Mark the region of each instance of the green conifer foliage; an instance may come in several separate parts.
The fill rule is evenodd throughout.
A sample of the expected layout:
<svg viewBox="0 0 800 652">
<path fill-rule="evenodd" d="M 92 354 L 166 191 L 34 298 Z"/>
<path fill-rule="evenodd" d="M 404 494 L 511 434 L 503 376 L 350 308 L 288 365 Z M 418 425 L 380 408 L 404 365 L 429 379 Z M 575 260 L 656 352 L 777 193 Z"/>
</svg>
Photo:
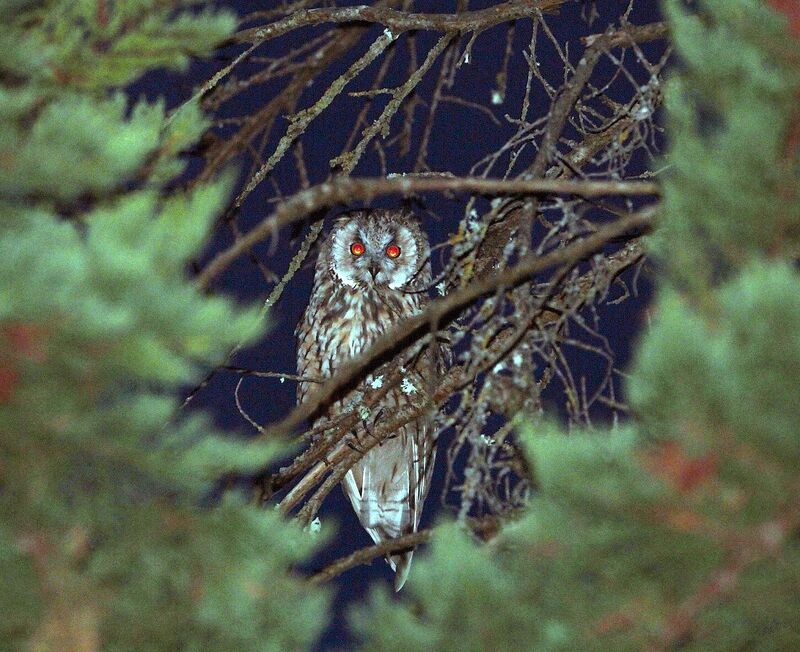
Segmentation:
<svg viewBox="0 0 800 652">
<path fill-rule="evenodd" d="M 178 413 L 177 389 L 198 380 L 208 365 L 219 361 L 232 346 L 260 335 L 257 311 L 199 293 L 185 276 L 185 262 L 201 248 L 209 228 L 229 194 L 230 177 L 185 193 L 165 193 L 164 184 L 184 169 L 178 153 L 195 140 L 207 124 L 192 104 L 167 121 L 162 103 L 131 103 L 118 88 L 156 67 L 184 68 L 190 56 L 206 54 L 236 25 L 230 14 L 199 10 L 184 2 L 83 0 L 4 3 L 0 9 L 0 178 L 0 461 L 0 637 L 4 647 L 43 650 L 216 650 L 295 649 L 309 646 L 325 623 L 326 597 L 287 572 L 291 564 L 309 554 L 317 543 L 273 515 L 229 499 L 213 510 L 199 507 L 220 474 L 260 470 L 282 449 L 276 444 L 246 443 L 219 432 L 202 413 Z"/>
<path fill-rule="evenodd" d="M 375 591 L 371 604 L 351 616 L 368 649 L 549 650 L 800 650 L 800 410 L 796 393 L 800 382 L 800 276 L 796 264 L 800 234 L 800 113 L 800 41 L 787 30 L 785 19 L 756 0 L 704 0 L 690 13 L 676 0 L 665 4 L 681 64 L 668 89 L 670 163 L 660 226 L 652 245 L 661 270 L 654 325 L 642 336 L 628 394 L 637 416 L 636 422 L 607 432 L 563 433 L 554 425 L 528 423 L 520 427 L 540 487 L 525 514 L 483 547 L 474 544 L 454 526 L 440 529 L 428 556 L 421 558 L 406 588 L 406 605 L 399 610 L 384 591 Z"/>
</svg>

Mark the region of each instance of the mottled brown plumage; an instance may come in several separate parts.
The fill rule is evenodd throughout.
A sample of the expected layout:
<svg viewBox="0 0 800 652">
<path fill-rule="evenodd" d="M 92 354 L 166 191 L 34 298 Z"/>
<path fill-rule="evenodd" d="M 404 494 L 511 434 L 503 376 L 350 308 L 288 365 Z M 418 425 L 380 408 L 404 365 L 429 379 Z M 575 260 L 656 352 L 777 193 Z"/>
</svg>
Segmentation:
<svg viewBox="0 0 800 652">
<path fill-rule="evenodd" d="M 411 213 L 388 210 L 351 211 L 337 219 L 331 232 L 322 245 L 316 267 L 314 285 L 309 304 L 297 329 L 298 345 L 298 372 L 302 377 L 330 378 L 345 361 L 356 358 L 381 336 L 402 320 L 423 310 L 427 302 L 427 290 L 431 280 L 429 243 Z M 362 525 L 376 543 L 416 531 L 429 486 L 435 457 L 435 431 L 429 418 L 421 415 L 369 450 L 344 478 L 343 487 Z M 405 378 L 400 386 L 389 389 L 385 397 L 349 436 L 348 444 L 356 448 L 387 417 L 404 408 L 417 405 L 432 382 L 430 353 L 427 349 L 406 364 Z M 413 550 L 386 558 L 396 573 L 395 587 L 399 590 L 407 578 Z M 333 417 L 358 402 L 363 386 L 338 399 L 319 420 Z M 382 384 L 384 365 L 366 379 L 364 383 L 374 387 Z M 314 383 L 300 382 L 298 386 L 298 403 L 314 390 Z"/>
</svg>

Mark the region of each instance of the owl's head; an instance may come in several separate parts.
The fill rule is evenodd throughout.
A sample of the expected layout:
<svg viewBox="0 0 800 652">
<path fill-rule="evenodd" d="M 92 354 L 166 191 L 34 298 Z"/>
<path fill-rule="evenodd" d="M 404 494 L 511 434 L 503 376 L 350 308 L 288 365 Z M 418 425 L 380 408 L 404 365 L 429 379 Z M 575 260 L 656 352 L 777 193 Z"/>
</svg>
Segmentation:
<svg viewBox="0 0 800 652">
<path fill-rule="evenodd" d="M 348 286 L 362 288 L 387 286 L 393 289 L 423 289 L 430 280 L 430 252 L 427 238 L 411 213 L 401 210 L 359 210 L 347 213 L 337 218 L 323 248 L 327 268 L 334 278 Z"/>
</svg>

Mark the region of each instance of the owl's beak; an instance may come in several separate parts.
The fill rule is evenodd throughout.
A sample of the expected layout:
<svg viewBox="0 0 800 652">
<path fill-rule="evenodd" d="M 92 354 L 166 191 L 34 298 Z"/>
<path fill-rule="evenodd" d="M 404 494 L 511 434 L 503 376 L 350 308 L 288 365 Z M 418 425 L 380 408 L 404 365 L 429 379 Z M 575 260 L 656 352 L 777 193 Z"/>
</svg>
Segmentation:
<svg viewBox="0 0 800 652">
<path fill-rule="evenodd" d="M 379 272 L 379 270 L 378 266 L 374 263 L 373 263 L 369 265 L 368 270 L 371 276 L 374 282 L 376 277 Z"/>
</svg>

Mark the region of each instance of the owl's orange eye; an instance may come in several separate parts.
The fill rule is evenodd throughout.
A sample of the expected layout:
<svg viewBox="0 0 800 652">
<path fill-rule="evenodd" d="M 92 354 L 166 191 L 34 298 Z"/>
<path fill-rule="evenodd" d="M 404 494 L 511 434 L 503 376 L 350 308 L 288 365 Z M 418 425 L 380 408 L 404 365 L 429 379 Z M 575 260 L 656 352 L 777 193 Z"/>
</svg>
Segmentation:
<svg viewBox="0 0 800 652">
<path fill-rule="evenodd" d="M 360 242 L 356 241 L 351 244 L 350 249 L 352 255 L 357 256 L 361 256 L 365 251 L 365 246 Z"/>
<path fill-rule="evenodd" d="M 401 250 L 399 246 L 393 244 L 388 246 L 387 246 L 385 251 L 387 256 L 391 258 L 396 258 L 400 256 Z"/>
</svg>

